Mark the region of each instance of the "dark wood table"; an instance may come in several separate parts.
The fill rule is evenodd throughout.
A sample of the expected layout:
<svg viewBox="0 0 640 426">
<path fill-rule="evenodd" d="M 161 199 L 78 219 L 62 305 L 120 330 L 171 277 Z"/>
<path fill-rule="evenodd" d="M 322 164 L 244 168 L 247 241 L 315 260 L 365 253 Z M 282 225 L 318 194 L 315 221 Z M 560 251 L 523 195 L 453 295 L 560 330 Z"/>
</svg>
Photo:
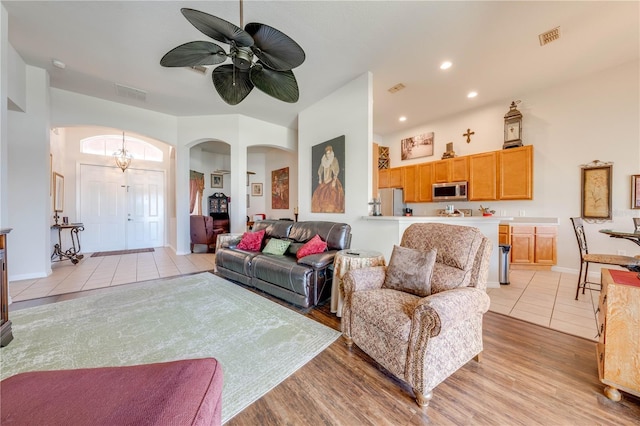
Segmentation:
<svg viewBox="0 0 640 426">
<path fill-rule="evenodd" d="M 635 243 L 640 246 L 640 231 L 631 232 L 623 231 L 616 231 L 608 229 L 603 229 L 598 232 L 606 234 L 613 238 L 617 238 L 626 239 Z"/>
</svg>

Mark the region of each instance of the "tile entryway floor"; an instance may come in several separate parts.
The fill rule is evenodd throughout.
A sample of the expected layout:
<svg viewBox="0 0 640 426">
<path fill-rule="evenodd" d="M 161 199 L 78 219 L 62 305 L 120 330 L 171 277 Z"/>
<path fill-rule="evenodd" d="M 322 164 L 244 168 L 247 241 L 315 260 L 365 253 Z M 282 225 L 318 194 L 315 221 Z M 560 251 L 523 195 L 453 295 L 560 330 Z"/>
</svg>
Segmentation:
<svg viewBox="0 0 640 426">
<path fill-rule="evenodd" d="M 573 274 L 547 271 L 512 270 L 509 274 L 510 284 L 487 290 L 491 300 L 491 311 L 503 314 L 574 335 L 597 341 L 597 326 L 595 312 L 598 305 L 599 292 L 594 290 L 586 290 L 585 294 L 580 293 L 577 301 L 575 295 L 577 283 L 577 274 Z"/>
<path fill-rule="evenodd" d="M 57 262 L 52 265 L 52 274 L 44 278 L 9 282 L 9 294 L 14 302 L 106 287 L 135 282 L 207 271 L 214 269 L 215 253 L 193 253 L 182 256 L 177 256 L 172 249 L 160 247 L 153 252 L 108 256 L 92 257 L 88 254 L 75 266 L 70 261 Z"/>
</svg>

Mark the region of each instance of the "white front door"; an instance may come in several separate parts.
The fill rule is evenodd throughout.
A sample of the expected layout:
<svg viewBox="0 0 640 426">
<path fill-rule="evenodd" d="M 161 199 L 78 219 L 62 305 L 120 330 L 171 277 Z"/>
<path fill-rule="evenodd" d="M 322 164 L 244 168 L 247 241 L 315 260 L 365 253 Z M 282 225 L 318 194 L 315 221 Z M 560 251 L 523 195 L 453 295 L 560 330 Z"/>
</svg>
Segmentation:
<svg viewBox="0 0 640 426">
<path fill-rule="evenodd" d="M 87 252 L 119 250 L 138 248 L 157 247 L 164 245 L 164 173 L 160 171 L 129 169 L 124 173 L 119 168 L 91 165 L 80 165 L 80 219 L 84 224 L 85 230 L 81 233 L 82 251 Z"/>
<path fill-rule="evenodd" d="M 155 247 L 163 246 L 164 242 L 164 173 L 159 171 L 137 170 L 127 170 L 128 174 L 127 201 L 127 249 Z"/>
</svg>

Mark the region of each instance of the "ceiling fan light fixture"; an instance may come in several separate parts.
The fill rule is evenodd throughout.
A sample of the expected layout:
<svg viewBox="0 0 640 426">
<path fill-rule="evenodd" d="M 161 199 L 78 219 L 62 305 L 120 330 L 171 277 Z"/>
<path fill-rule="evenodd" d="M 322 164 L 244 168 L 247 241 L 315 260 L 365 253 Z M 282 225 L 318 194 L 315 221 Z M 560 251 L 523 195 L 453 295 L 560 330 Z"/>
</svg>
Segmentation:
<svg viewBox="0 0 640 426">
<path fill-rule="evenodd" d="M 219 64 L 225 62 L 228 57 L 233 64 L 220 65 L 213 70 L 212 77 L 214 87 L 223 100 L 230 105 L 235 105 L 242 101 L 255 86 L 263 92 L 284 102 L 297 102 L 299 98 L 299 91 L 292 69 L 302 64 L 306 57 L 303 49 L 291 38 L 273 27 L 260 23 L 248 23 L 243 29 L 227 21 L 207 13 L 183 7 L 180 11 L 188 21 L 202 33 L 215 40 L 230 45 L 228 54 L 217 44 L 206 41 L 195 41 L 186 43 L 167 52 L 160 61 L 160 65 L 167 67 L 192 67 Z M 240 0 L 240 25 L 242 25 L 242 0 Z"/>
<path fill-rule="evenodd" d="M 123 174 L 130 165 L 133 157 L 125 148 L 125 135 L 123 131 L 122 148 L 117 151 L 113 154 L 116 165 L 122 170 Z"/>
</svg>

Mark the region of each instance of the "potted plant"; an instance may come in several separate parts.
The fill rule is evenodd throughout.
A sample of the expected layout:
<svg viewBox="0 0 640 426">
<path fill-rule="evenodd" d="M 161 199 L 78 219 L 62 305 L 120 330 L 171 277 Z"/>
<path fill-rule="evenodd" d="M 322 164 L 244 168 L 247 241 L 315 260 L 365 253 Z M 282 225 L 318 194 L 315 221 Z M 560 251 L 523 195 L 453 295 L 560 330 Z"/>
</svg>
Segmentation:
<svg viewBox="0 0 640 426">
<path fill-rule="evenodd" d="M 492 216 L 494 213 L 495 215 L 495 210 L 492 210 L 488 207 L 483 207 L 481 204 L 480 206 L 479 211 L 481 211 L 483 216 Z"/>
</svg>

